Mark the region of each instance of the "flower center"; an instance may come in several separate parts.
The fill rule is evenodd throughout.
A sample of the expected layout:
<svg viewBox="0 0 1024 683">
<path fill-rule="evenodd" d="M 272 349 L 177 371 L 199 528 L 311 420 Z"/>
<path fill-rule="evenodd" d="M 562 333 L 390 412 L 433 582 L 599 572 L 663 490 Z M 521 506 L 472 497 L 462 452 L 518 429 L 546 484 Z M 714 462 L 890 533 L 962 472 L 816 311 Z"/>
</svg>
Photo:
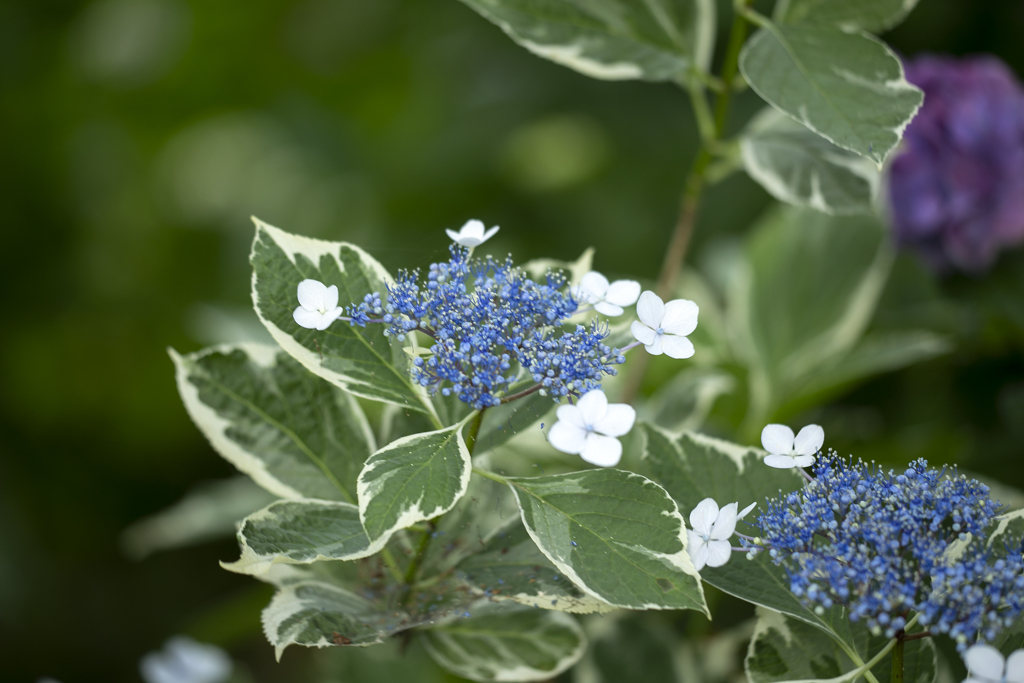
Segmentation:
<svg viewBox="0 0 1024 683">
<path fill-rule="evenodd" d="M 662 335 L 664 334 L 664 331 L 662 327 L 658 327 L 655 334 Z"/>
</svg>

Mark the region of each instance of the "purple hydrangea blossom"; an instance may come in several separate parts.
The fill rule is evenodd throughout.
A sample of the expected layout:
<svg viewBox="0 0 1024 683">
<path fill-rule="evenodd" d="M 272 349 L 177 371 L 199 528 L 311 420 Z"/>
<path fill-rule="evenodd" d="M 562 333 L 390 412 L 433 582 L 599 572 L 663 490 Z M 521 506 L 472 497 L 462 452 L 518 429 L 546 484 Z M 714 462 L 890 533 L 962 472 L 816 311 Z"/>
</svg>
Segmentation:
<svg viewBox="0 0 1024 683">
<path fill-rule="evenodd" d="M 892 163 L 889 178 L 890 207 L 898 243 L 916 250 L 937 272 L 955 270 L 978 273 L 989 267 L 1001 249 L 1024 242 L 1024 90 L 1008 67 L 993 56 L 958 58 L 925 55 L 906 63 L 907 80 L 925 90 L 924 105 L 906 131 L 902 152 Z"/>
</svg>

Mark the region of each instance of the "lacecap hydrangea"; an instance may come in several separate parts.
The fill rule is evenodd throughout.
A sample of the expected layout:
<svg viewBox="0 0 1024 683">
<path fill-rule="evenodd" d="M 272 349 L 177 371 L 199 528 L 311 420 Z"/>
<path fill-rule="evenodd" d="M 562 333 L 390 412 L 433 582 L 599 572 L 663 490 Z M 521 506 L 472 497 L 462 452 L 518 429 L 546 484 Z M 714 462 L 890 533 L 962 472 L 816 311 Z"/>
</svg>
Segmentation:
<svg viewBox="0 0 1024 683">
<path fill-rule="evenodd" d="M 760 530 L 760 539 L 741 541 L 752 554 L 766 551 L 788 574 L 791 591 L 816 612 L 838 605 L 846 606 L 851 620 L 864 622 L 873 632 L 892 638 L 901 631 L 915 612 L 928 631 L 951 635 L 961 650 L 976 639 L 992 640 L 1018 618 L 1024 608 L 1024 566 L 1019 539 L 988 539 L 1000 510 L 998 503 L 990 499 L 988 487 L 957 472 L 929 468 L 924 460 L 915 461 L 903 472 L 884 471 L 861 461 L 848 461 L 831 454 L 814 465 L 815 478 L 802 489 L 768 501 L 767 509 L 753 524 Z"/>
<path fill-rule="evenodd" d="M 403 342 L 414 332 L 433 340 L 428 349 L 405 347 L 414 357 L 410 370 L 413 380 L 432 394 L 450 395 L 481 410 L 537 393 L 582 409 L 559 412 L 561 438 L 550 441 L 556 448 L 605 467 L 616 464 L 622 450 L 616 438 L 631 429 L 635 413 L 627 420 L 621 406 L 609 404 L 600 387 L 603 377 L 617 374 L 616 366 L 625 362 L 627 352 L 642 345 L 649 354 L 681 359 L 692 357 L 696 351 L 688 337 L 697 327 L 699 308 L 693 301 L 678 299 L 665 302 L 652 291 L 642 292 L 639 282 L 628 280 L 609 281 L 597 271 L 589 271 L 571 285 L 562 273 L 551 270 L 538 282 L 509 259 L 472 258 L 473 250 L 499 231 L 496 226 L 487 231 L 481 221 L 470 220 L 458 232 L 446 230 L 452 242 L 449 261 L 431 264 L 423 281 L 418 271 L 401 271 L 382 299 L 380 291 L 366 294 L 362 301 L 340 307 L 338 286 L 307 278 L 298 284 L 294 322 L 302 328 L 324 331 L 337 322 L 362 327 L 372 324 L 385 325 L 385 335 Z M 639 320 L 631 325 L 633 340 L 620 349 L 606 343 L 611 330 L 607 322 L 595 316 L 583 323 L 586 314 L 617 317 L 636 302 Z"/>
<path fill-rule="evenodd" d="M 470 250 L 453 243 L 449 262 L 431 264 L 422 283 L 418 271 L 402 271 L 388 290 L 386 303 L 378 294 L 369 294 L 363 302 L 349 306 L 344 312 L 354 326 L 382 321 L 387 327 L 386 333 L 403 340 L 412 331 L 422 332 L 433 340 L 428 357 L 416 357 L 411 373 L 414 380 L 431 391 L 454 396 L 478 409 L 500 404 L 513 383 L 521 379 L 538 383 L 538 389 L 555 398 L 584 393 L 599 387 L 603 376 L 616 374 L 615 366 L 626 360 L 620 351 L 605 344 L 609 326 L 597 319 L 565 328 L 567 322 L 578 312 L 579 304 L 562 275 L 549 272 L 542 282 L 533 281 L 509 259 L 500 262 L 489 257 L 471 261 Z"/>
</svg>

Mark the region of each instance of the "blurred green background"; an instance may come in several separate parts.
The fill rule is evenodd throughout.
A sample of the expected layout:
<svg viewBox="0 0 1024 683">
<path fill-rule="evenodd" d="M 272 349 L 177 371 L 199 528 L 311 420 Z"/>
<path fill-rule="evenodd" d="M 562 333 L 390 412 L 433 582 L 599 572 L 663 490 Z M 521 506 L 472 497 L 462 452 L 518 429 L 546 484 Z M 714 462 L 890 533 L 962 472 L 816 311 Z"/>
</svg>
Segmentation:
<svg viewBox="0 0 1024 683">
<path fill-rule="evenodd" d="M 298 681 L 310 654 L 290 649 L 279 666 L 259 631 L 258 615 L 270 590 L 219 568 L 217 561 L 236 558 L 234 541 L 225 540 L 132 561 L 119 550 L 119 534 L 133 522 L 175 502 L 196 483 L 233 474 L 190 423 L 178 399 L 166 346 L 189 352 L 211 343 L 260 335 L 249 305 L 250 214 L 291 231 L 359 243 L 390 268 L 423 266 L 446 252 L 443 230 L 475 217 L 502 226 L 491 252 L 572 259 L 588 246 L 597 247 L 595 267 L 608 274 L 653 279 L 675 218 L 678 194 L 694 147 L 695 129 L 682 91 L 669 85 L 597 82 L 531 55 L 456 0 L 101 0 L 96 2 L 0 1 L 0 247 L 3 320 L 0 324 L 0 681 L 136 681 L 139 657 L 179 632 L 227 647 L 257 681 Z M 936 281 L 909 256 L 899 259 L 874 327 L 913 325 L 955 335 L 956 352 L 872 381 L 802 418 L 818 420 L 837 450 L 893 463 L 920 457 L 952 463 L 1024 488 L 1024 253 L 1006 253 L 985 278 Z M 995 53 L 1024 75 L 1024 4 L 1017 0 L 924 0 L 908 21 L 885 38 L 900 52 Z M 710 190 L 689 262 L 699 266 L 743 234 L 770 201 L 759 187 L 740 173 Z M 740 97 L 731 120 L 735 130 L 761 105 L 749 91 Z"/>
</svg>

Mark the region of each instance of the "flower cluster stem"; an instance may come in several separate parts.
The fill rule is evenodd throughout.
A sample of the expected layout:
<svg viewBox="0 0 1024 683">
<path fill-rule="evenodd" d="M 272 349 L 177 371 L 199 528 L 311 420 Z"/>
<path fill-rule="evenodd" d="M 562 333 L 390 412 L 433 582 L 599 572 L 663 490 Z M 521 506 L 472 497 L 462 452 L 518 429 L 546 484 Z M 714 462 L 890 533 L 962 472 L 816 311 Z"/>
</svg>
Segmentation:
<svg viewBox="0 0 1024 683">
<path fill-rule="evenodd" d="M 903 683 L 904 677 L 904 639 L 901 635 L 897 637 L 897 641 L 892 651 L 892 671 L 890 683 Z"/>
<path fill-rule="evenodd" d="M 678 217 L 666 251 L 655 292 L 663 299 L 671 299 L 694 232 L 701 200 L 707 181 L 707 171 L 714 158 L 715 149 L 724 132 L 730 108 L 734 82 L 738 70 L 739 54 L 747 34 L 748 20 L 745 13 L 752 0 L 737 0 L 730 37 L 721 76 L 723 87 L 716 97 L 713 129 L 706 134 L 702 134 L 697 153 L 684 185 Z M 649 355 L 642 355 L 634 360 L 629 374 L 625 380 L 622 396 L 623 402 L 630 403 L 639 392 L 649 361 Z M 695 112 L 700 113 L 706 105 L 703 87 L 690 87 L 690 92 Z"/>
</svg>

